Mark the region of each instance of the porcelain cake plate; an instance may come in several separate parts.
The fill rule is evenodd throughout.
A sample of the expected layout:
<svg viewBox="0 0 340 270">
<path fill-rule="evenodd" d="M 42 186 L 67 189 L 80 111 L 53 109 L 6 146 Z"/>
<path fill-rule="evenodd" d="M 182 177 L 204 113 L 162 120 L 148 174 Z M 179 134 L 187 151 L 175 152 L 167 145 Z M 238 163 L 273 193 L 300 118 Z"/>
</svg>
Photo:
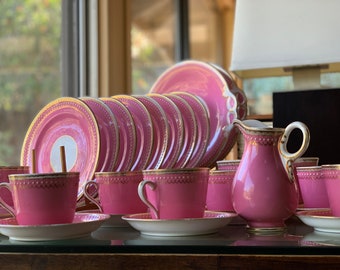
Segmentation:
<svg viewBox="0 0 340 270">
<path fill-rule="evenodd" d="M 329 233 L 340 233 L 340 217 L 338 217 L 332 216 L 331 212 L 328 208 L 328 210 L 315 210 L 299 211 L 295 214 L 301 221 L 307 225 L 312 227 L 317 231 Z"/>
<path fill-rule="evenodd" d="M 169 127 L 167 118 L 165 112 L 161 106 L 155 100 L 148 96 L 139 96 L 135 95 L 134 97 L 138 99 L 147 109 L 150 114 L 153 123 L 154 129 L 153 149 L 151 155 L 149 163 L 146 167 L 146 169 L 159 169 L 165 157 L 166 151 L 168 146 L 169 136 Z"/>
<path fill-rule="evenodd" d="M 200 162 L 199 166 L 212 166 L 219 157 L 224 156 L 230 151 L 236 141 L 237 134 L 234 130 L 232 123 L 234 119 L 238 118 L 242 120 L 246 115 L 238 116 L 238 101 L 234 93 L 230 90 L 226 79 L 218 69 L 211 65 L 200 61 L 188 60 L 174 65 L 160 75 L 149 92 L 163 94 L 181 91 L 190 93 L 200 97 L 206 102 L 209 111 L 210 127 L 210 134 L 209 143 L 205 154 Z"/>
<path fill-rule="evenodd" d="M 68 224 L 37 225 L 33 226 L 27 225 L 18 225 L 15 218 L 0 219 L 0 231 L 3 235 L 8 236 L 11 240 L 24 241 L 43 241 L 58 240 L 78 238 L 86 236 L 100 227 L 100 225 L 110 218 L 110 215 L 102 214 L 76 213 L 75 217 L 73 222 Z"/>
<path fill-rule="evenodd" d="M 102 101 L 111 109 L 112 113 L 116 116 L 119 133 L 119 142 L 120 142 L 116 165 L 114 166 L 113 171 L 129 171 L 132 167 L 135 156 L 136 146 L 137 142 L 136 141 L 136 130 L 134 122 L 131 114 L 124 104 L 116 99 L 112 98 L 101 98 Z"/>
<path fill-rule="evenodd" d="M 114 167 L 117 162 L 117 157 L 120 144 L 119 132 L 116 117 L 112 112 L 110 108 L 101 100 L 96 98 L 86 97 L 82 97 L 81 100 L 85 102 L 90 108 L 93 111 L 97 121 L 100 132 L 100 153 L 97 167 L 95 171 L 112 171 Z"/>
<path fill-rule="evenodd" d="M 167 147 L 164 159 L 160 167 L 161 169 L 168 168 L 173 168 L 177 161 L 181 151 L 183 143 L 184 132 L 183 119 L 180 111 L 174 102 L 170 99 L 164 95 L 158 94 L 149 94 L 148 96 L 150 97 L 158 103 L 164 111 L 166 115 L 166 119 L 168 120 L 169 130 L 169 138 Z"/>
<path fill-rule="evenodd" d="M 67 171 L 80 172 L 80 177 L 78 197 L 82 195 L 83 187 L 87 180 L 92 179 L 98 163 L 100 151 L 100 134 L 97 121 L 91 109 L 82 101 L 76 98 L 64 97 L 55 100 L 46 105 L 36 116 L 32 122 L 26 134 L 23 145 L 21 155 L 21 164 L 27 166 L 32 166 L 32 159 L 31 152 L 35 148 L 36 156 L 36 173 L 61 172 L 60 145 L 65 147 Z"/>
<path fill-rule="evenodd" d="M 203 218 L 181 219 L 168 220 L 160 219 L 152 219 L 150 213 L 144 213 L 128 215 L 123 216 L 122 219 L 126 220 L 132 227 L 141 232 L 141 234 L 156 236 L 167 236 L 165 237 L 178 236 L 203 235 L 217 232 L 221 228 L 227 225 L 233 218 L 237 216 L 237 213 L 220 212 L 206 211 Z"/>
<path fill-rule="evenodd" d="M 154 135 L 152 120 L 150 114 L 145 106 L 136 98 L 132 96 L 126 95 L 116 95 L 111 97 L 118 100 L 124 104 L 127 108 L 131 114 L 135 125 L 136 131 L 136 151 L 134 161 L 131 170 L 136 171 L 145 169 L 149 163 L 151 156 L 153 144 L 153 133 Z"/>
<path fill-rule="evenodd" d="M 184 99 L 182 97 L 170 94 L 164 96 L 166 96 L 175 103 L 182 115 L 184 132 L 183 140 L 181 150 L 177 161 L 174 165 L 174 168 L 185 168 L 189 161 L 192 155 L 194 148 L 197 143 L 197 124 L 195 116 L 195 113 L 187 101 Z"/>
<path fill-rule="evenodd" d="M 189 160 L 185 167 L 193 168 L 197 166 L 201 161 L 201 160 L 205 154 L 209 142 L 210 132 L 210 128 L 209 115 L 206 103 L 200 98 L 192 94 L 185 92 L 175 92 L 169 95 L 179 96 L 184 99 L 190 106 L 194 112 L 194 115 L 196 119 L 197 136 L 195 145 L 194 146 L 193 151 Z"/>
</svg>

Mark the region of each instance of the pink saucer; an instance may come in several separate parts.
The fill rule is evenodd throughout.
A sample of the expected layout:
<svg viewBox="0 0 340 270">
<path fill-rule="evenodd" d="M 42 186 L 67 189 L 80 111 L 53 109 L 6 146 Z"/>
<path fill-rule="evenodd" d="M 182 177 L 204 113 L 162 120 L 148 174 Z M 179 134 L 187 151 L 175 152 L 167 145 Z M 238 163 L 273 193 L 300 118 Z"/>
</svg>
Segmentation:
<svg viewBox="0 0 340 270">
<path fill-rule="evenodd" d="M 170 131 L 168 144 L 165 157 L 160 167 L 161 169 L 168 168 L 173 168 L 177 161 L 181 151 L 183 143 L 184 133 L 183 121 L 181 113 L 175 103 L 170 99 L 164 95 L 151 93 L 147 95 L 155 100 L 162 108 L 165 111 L 169 126 L 169 131 Z"/>
<path fill-rule="evenodd" d="M 83 187 L 87 180 L 93 178 L 100 156 L 100 133 L 97 121 L 93 112 L 84 102 L 76 98 L 64 97 L 55 100 L 46 105 L 37 115 L 32 122 L 26 134 L 23 145 L 21 155 L 21 164 L 25 166 L 32 166 L 31 155 L 32 148 L 36 150 L 36 170 L 38 173 L 61 172 L 60 151 L 60 146 L 65 146 L 67 171 L 80 172 L 80 177 L 78 199 L 82 196 Z"/>
<path fill-rule="evenodd" d="M 78 238 L 82 237 L 87 236 L 92 232 L 99 228 L 104 222 L 110 218 L 110 215 L 103 214 L 81 213 L 76 213 L 75 217 L 73 222 L 68 224 L 62 224 L 40 225 L 33 226 L 27 225 L 18 225 L 15 218 L 1 219 L 0 222 L 0 233 L 8 237 L 12 240 L 21 241 L 43 241 L 60 240 Z"/>
<path fill-rule="evenodd" d="M 209 111 L 210 127 L 210 134 L 209 143 L 205 154 L 200 162 L 199 166 L 213 166 L 215 162 L 230 151 L 235 143 L 238 134 L 233 126 L 233 119 L 245 117 L 246 114 L 238 115 L 238 108 L 240 112 L 244 107 L 238 106 L 238 100 L 230 89 L 225 78 L 222 76 L 221 72 L 209 64 L 203 62 L 192 60 L 187 60 L 174 65 L 163 73 L 157 80 L 150 90 L 151 93 L 156 93 L 163 94 L 181 91 L 190 93 L 201 97 L 206 103 Z"/>
<path fill-rule="evenodd" d="M 168 145 L 170 134 L 168 122 L 167 117 L 164 110 L 159 104 L 159 103 L 152 98 L 148 96 L 133 96 L 136 98 L 145 106 L 150 114 L 153 124 L 154 128 L 153 130 L 154 134 L 153 147 L 149 164 L 146 167 L 146 169 L 159 169 L 164 160 Z"/>
<path fill-rule="evenodd" d="M 117 161 L 117 157 L 120 144 L 119 137 L 119 132 L 116 117 L 112 112 L 108 106 L 101 100 L 96 98 L 88 97 L 82 97 L 81 100 L 93 111 L 99 127 L 100 135 L 100 154 L 98 164 L 96 171 L 112 171 Z"/>
<path fill-rule="evenodd" d="M 150 114 L 145 106 L 136 98 L 132 96 L 126 95 L 116 95 L 111 97 L 118 100 L 124 104 L 131 114 L 136 128 L 136 152 L 135 156 L 134 161 L 131 168 L 132 171 L 137 171 L 145 169 L 149 163 L 151 156 L 153 145 L 153 139 L 154 133 L 152 120 Z"/>
<path fill-rule="evenodd" d="M 111 109 L 112 113 L 116 116 L 119 133 L 119 142 L 120 142 L 118 155 L 117 156 L 117 161 L 112 171 L 126 171 L 130 170 L 133 164 L 135 156 L 136 148 L 136 130 L 134 122 L 131 114 L 124 104 L 118 100 L 113 98 L 101 98 L 102 101 Z"/>
<path fill-rule="evenodd" d="M 185 168 L 188 163 L 192 155 L 197 142 L 197 124 L 195 114 L 193 110 L 185 99 L 179 96 L 170 94 L 166 94 L 166 96 L 175 103 L 182 115 L 184 131 L 183 141 L 181 150 L 177 161 L 174 165 L 174 168 Z"/>
</svg>

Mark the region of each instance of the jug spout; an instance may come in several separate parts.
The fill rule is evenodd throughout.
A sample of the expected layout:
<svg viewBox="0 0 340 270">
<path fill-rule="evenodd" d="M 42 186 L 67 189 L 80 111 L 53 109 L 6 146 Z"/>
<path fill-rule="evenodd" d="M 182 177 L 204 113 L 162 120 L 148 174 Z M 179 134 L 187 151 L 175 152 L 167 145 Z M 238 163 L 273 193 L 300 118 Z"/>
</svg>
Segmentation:
<svg viewBox="0 0 340 270">
<path fill-rule="evenodd" d="M 256 120 L 251 119 L 240 121 L 242 120 L 236 119 L 233 122 L 233 124 L 237 126 L 241 131 L 244 130 L 256 128 L 256 129 L 260 129 L 269 128 L 263 122 Z"/>
</svg>

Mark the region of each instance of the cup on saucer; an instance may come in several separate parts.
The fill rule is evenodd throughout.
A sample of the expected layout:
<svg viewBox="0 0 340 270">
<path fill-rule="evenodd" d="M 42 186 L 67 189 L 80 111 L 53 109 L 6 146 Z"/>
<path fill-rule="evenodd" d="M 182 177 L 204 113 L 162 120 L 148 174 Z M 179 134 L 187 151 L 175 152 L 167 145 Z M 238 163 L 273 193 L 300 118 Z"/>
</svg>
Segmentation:
<svg viewBox="0 0 340 270">
<path fill-rule="evenodd" d="M 6 182 L 0 183 L 0 188 L 5 188 L 11 191 L 14 207 L 11 206 L 4 201 L 4 198 L 0 197 L 0 205 L 6 209 L 11 215 L 15 216 L 19 225 L 35 225 L 58 224 L 72 223 L 75 214 L 79 181 L 79 172 L 63 172 L 61 173 L 44 173 L 22 174 L 13 174 L 9 175 L 9 183 Z"/>
<path fill-rule="evenodd" d="M 232 185 L 236 170 L 211 170 L 209 174 L 209 179 L 208 184 L 206 204 L 206 209 L 212 211 L 229 211 L 233 212 L 235 211 L 233 207 L 232 196 L 231 192 L 232 190 Z"/>
<path fill-rule="evenodd" d="M 297 158 L 293 163 L 293 168 L 294 176 L 297 182 L 297 186 L 299 194 L 299 204 L 303 204 L 303 197 L 301 193 L 301 189 L 300 184 L 298 180 L 297 171 L 297 167 L 305 167 L 314 166 L 318 166 L 319 162 L 319 158 L 317 157 L 299 157 L 301 158 Z"/>
<path fill-rule="evenodd" d="M 308 166 L 304 167 L 297 167 L 296 170 L 297 177 L 300 187 L 301 194 L 304 204 L 304 208 L 329 208 L 329 203 L 328 196 L 321 166 Z"/>
<path fill-rule="evenodd" d="M 144 179 L 141 171 L 128 171 L 126 172 L 95 172 L 95 180 L 88 181 L 85 186 L 84 192 L 84 196 L 96 205 L 102 213 L 114 215 L 121 215 L 147 212 L 147 207 L 140 199 L 137 191 L 139 183 Z M 98 193 L 98 200 L 95 198 L 94 193 L 89 191 L 91 186 L 94 186 Z"/>
<path fill-rule="evenodd" d="M 340 189 L 340 164 L 326 164 L 321 166 L 322 168 L 323 176 L 325 183 L 329 201 L 329 205 L 333 216 L 340 217 L 340 195 L 339 197 Z"/>
<path fill-rule="evenodd" d="M 29 173 L 29 167 L 27 166 L 0 166 L 0 182 L 9 182 L 8 175 L 13 174 L 25 174 Z M 11 193 L 6 189 L 1 189 L 0 192 L 0 197 L 9 205 L 13 207 L 13 201 Z M 5 209 L 1 208 L 0 209 L 0 214 L 3 214 L 8 215 L 9 213 Z"/>
<path fill-rule="evenodd" d="M 138 187 L 138 193 L 142 201 L 149 207 L 152 219 L 173 219 L 196 218 L 202 218 L 204 215 L 209 175 L 209 168 L 184 168 L 180 169 L 165 169 L 143 170 L 143 180 Z"/>
</svg>

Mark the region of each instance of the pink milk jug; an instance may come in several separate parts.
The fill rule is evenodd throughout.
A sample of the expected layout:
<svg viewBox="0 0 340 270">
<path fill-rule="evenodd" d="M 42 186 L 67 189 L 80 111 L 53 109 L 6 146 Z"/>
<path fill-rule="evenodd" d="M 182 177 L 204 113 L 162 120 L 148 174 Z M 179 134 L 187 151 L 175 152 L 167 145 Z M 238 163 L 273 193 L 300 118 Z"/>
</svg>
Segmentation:
<svg viewBox="0 0 340 270">
<path fill-rule="evenodd" d="M 249 232 L 262 234 L 279 233 L 285 231 L 285 220 L 295 212 L 299 202 L 297 184 L 294 178 L 292 163 L 305 152 L 308 147 L 310 138 L 309 131 L 306 125 L 300 122 L 294 122 L 288 125 L 285 129 L 281 128 L 271 128 L 259 121 L 255 120 L 234 120 L 234 124 L 238 127 L 242 134 L 244 139 L 244 151 L 233 181 L 232 193 L 233 205 L 235 210 L 240 216 L 246 220 Z M 295 129 L 300 129 L 303 135 L 303 139 L 300 149 L 295 153 L 289 153 L 286 148 L 291 131 Z"/>
</svg>

